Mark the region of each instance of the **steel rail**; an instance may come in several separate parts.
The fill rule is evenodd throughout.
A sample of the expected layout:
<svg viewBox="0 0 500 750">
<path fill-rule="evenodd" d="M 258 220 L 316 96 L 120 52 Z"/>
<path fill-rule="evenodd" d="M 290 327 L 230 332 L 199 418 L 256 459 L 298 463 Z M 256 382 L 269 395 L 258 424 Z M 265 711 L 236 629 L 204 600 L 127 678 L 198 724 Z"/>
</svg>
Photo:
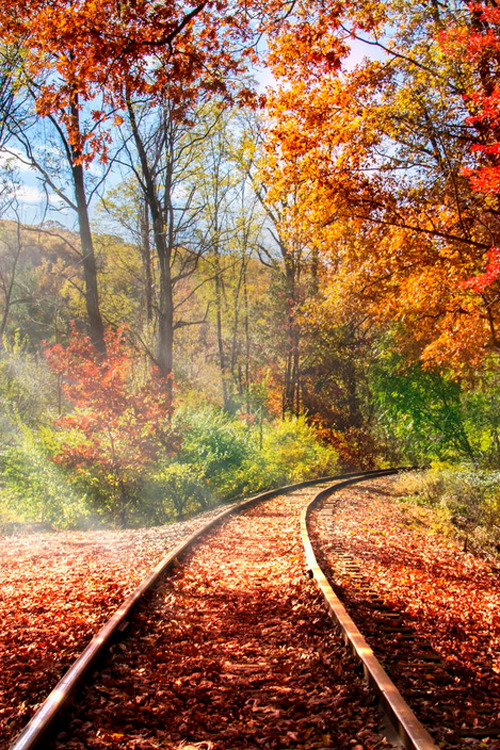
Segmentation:
<svg viewBox="0 0 500 750">
<path fill-rule="evenodd" d="M 140 600 L 158 583 L 162 576 L 174 567 L 180 557 L 198 540 L 232 514 L 248 508 L 265 500 L 303 488 L 349 478 L 362 476 L 367 478 L 381 473 L 376 470 L 365 472 L 354 472 L 311 480 L 266 491 L 232 504 L 177 546 L 163 558 L 151 572 L 125 600 L 89 643 L 47 697 L 41 704 L 31 719 L 10 746 L 11 750 L 47 750 L 47 740 L 75 692 L 87 679 L 119 634 L 126 628 L 128 619 Z"/>
<path fill-rule="evenodd" d="M 380 700 L 383 711 L 397 735 L 407 750 L 439 750 L 429 733 L 416 717 L 389 676 L 376 657 L 371 648 L 334 591 L 317 560 L 308 531 L 308 521 L 312 511 L 322 501 L 337 491 L 354 484 L 373 478 L 387 476 L 398 473 L 402 469 L 393 469 L 374 473 L 370 476 L 358 476 L 341 482 L 318 493 L 304 509 L 301 515 L 301 534 L 309 573 L 318 587 L 326 603 L 330 615 L 340 628 L 345 642 L 350 648 L 357 661 L 361 664 L 366 681 L 374 689 Z"/>
</svg>

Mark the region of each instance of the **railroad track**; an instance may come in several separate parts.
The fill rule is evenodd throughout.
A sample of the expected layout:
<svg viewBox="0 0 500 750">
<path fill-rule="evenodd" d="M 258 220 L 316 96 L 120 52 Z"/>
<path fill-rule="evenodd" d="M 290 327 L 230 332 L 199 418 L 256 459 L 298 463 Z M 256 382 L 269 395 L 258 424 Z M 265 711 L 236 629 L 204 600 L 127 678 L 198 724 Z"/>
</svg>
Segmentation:
<svg viewBox="0 0 500 750">
<path fill-rule="evenodd" d="M 421 719 L 431 730 L 436 742 L 443 748 L 500 748 L 500 730 L 498 715 L 500 694 L 493 683 L 469 667 L 464 668 L 447 645 L 442 648 L 433 628 L 425 628 L 403 601 L 396 605 L 393 598 L 386 596 L 385 574 L 390 574 L 391 562 L 384 563 L 384 555 L 378 553 L 381 536 L 376 545 L 360 550 L 350 538 L 350 531 L 365 518 L 371 502 L 386 491 L 379 485 L 368 485 L 359 488 L 355 493 L 319 493 L 303 513 L 302 526 L 310 567 L 316 571 L 321 570 L 319 585 L 335 592 L 332 607 L 334 616 L 347 618 L 347 631 L 353 618 L 377 657 Z M 359 633 L 354 626 L 354 637 L 346 637 L 352 648 L 364 648 L 364 639 L 358 641 Z M 370 563 L 378 560 L 381 577 L 370 578 Z M 410 555 L 402 558 L 403 576 L 405 567 L 412 564 Z M 447 575 L 438 567 L 436 571 L 436 583 L 440 591 L 440 575 Z M 446 595 L 444 587 L 441 594 L 446 603 Z M 418 570 L 419 562 L 417 558 L 413 563 Z M 350 481 L 343 485 L 348 488 Z"/>
<path fill-rule="evenodd" d="M 273 490 L 229 507 L 167 556 L 122 605 L 75 662 L 12 745 L 10 750 L 32 750 L 36 748 L 173 747 L 226 748 L 249 747 L 386 747 L 378 715 L 373 713 L 372 699 L 358 683 L 354 667 L 348 664 L 341 675 L 343 660 L 320 607 L 304 577 L 298 523 L 300 519 L 309 572 L 315 577 L 332 616 L 336 619 L 391 722 L 393 743 L 417 750 L 436 750 L 432 739 L 416 719 L 337 600 L 316 561 L 307 530 L 307 516 L 313 505 L 339 488 L 363 480 L 397 473 L 393 470 L 349 474 Z M 96 673 L 96 667 L 106 654 L 110 654 L 102 670 Z M 117 642 L 129 630 L 128 641 Z"/>
</svg>

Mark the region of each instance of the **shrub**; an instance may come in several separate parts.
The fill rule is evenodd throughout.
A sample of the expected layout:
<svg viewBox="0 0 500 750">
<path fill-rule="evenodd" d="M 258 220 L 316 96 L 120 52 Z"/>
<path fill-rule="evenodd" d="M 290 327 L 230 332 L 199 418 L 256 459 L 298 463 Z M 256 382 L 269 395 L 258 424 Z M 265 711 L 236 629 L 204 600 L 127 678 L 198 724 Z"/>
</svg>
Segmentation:
<svg viewBox="0 0 500 750">
<path fill-rule="evenodd" d="M 72 411 L 57 418 L 54 425 L 70 440 L 60 440 L 60 451 L 53 457 L 55 461 L 75 474 L 79 484 L 86 488 L 99 510 L 112 515 L 114 521 L 126 526 L 130 512 L 138 505 L 145 477 L 164 456 L 175 451 L 176 441 L 168 422 L 169 406 L 165 384 L 155 371 L 151 372 L 146 383 L 139 388 L 135 387 L 132 379 L 133 355 L 127 341 L 125 328 L 107 329 L 105 335 L 107 349 L 104 356 L 96 350 L 90 338 L 73 326 L 68 345 L 64 347 L 57 345 L 45 351 L 50 366 L 62 379 L 63 392 L 74 407 Z"/>
<path fill-rule="evenodd" d="M 183 436 L 183 441 L 175 462 L 189 467 L 195 477 L 202 482 L 211 503 L 221 499 L 229 499 L 245 491 L 248 485 L 248 481 L 245 475 L 245 469 L 255 458 L 258 448 L 258 438 L 255 431 L 242 422 L 212 407 L 205 407 L 199 410 L 189 409 L 177 413 L 175 420 L 175 427 Z"/>
<path fill-rule="evenodd" d="M 168 520 L 173 518 L 177 519 L 207 508 L 210 500 L 210 495 L 203 476 L 192 466 L 185 464 L 172 464 L 159 469 L 154 478 L 155 488 L 156 493 L 160 492 L 162 497 L 162 506 L 165 519 Z"/>
<path fill-rule="evenodd" d="M 174 488 L 170 480 L 170 492 L 180 493 L 183 482 L 189 496 L 202 508 L 204 502 L 208 505 L 283 484 L 293 483 L 331 473 L 337 466 L 337 455 L 333 448 L 323 445 L 318 441 L 315 430 L 309 426 L 303 417 L 269 423 L 262 428 L 257 425 L 251 426 L 212 407 L 197 409 L 180 410 L 176 416 L 176 429 L 184 435 L 184 440 L 173 465 L 182 464 L 185 474 L 176 469 Z M 199 484 L 199 494 L 194 493 L 193 482 Z"/>
<path fill-rule="evenodd" d="M 77 491 L 69 482 L 65 471 L 50 461 L 47 456 L 50 435 L 48 430 L 33 431 L 24 426 L 20 430 L 16 440 L 8 446 L 4 445 L 0 453 L 0 518 L 2 523 L 11 521 L 28 522 L 40 522 L 65 527 L 88 525 L 92 520 L 92 515 L 87 506 L 85 496 Z"/>
<path fill-rule="evenodd" d="M 480 470 L 467 465 L 455 466 L 436 464 L 429 471 L 405 474 L 397 480 L 396 489 L 400 492 L 428 505 L 437 506 L 446 509 L 453 522 L 470 536 L 471 540 L 481 544 L 496 545 L 500 544 L 500 471 Z"/>
<path fill-rule="evenodd" d="M 336 469 L 338 458 L 336 451 L 330 446 L 322 445 L 318 440 L 315 430 L 308 425 L 304 417 L 298 417 L 276 422 L 268 426 L 264 432 L 261 458 L 268 484 L 293 483 L 328 474 Z"/>
</svg>

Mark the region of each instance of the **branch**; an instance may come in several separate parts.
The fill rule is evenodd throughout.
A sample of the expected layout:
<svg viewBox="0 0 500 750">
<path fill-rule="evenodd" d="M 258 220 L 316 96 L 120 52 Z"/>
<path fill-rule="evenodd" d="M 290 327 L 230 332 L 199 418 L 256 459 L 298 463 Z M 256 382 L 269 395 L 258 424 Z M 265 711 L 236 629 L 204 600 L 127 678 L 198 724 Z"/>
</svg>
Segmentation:
<svg viewBox="0 0 500 750">
<path fill-rule="evenodd" d="M 375 218 L 370 216 L 354 214 L 350 214 L 349 218 L 354 218 L 375 223 L 386 226 L 405 229 L 412 231 L 446 239 L 446 240 L 459 242 L 486 250 L 491 249 L 491 244 L 484 243 L 442 232 L 438 230 L 428 229 L 400 222 L 391 221 Z M 329 226 L 335 222 L 336 218 L 332 217 L 323 223 L 323 227 Z"/>
<path fill-rule="evenodd" d="M 176 37 L 180 35 L 193 19 L 202 12 L 208 3 L 208 0 L 202 0 L 202 2 L 185 15 L 183 19 L 167 34 L 153 40 L 144 40 L 136 43 L 132 42 L 125 50 L 125 54 L 126 54 L 135 48 L 146 47 L 159 47 L 168 46 L 171 53 L 173 52 L 172 48 L 172 44 Z"/>
<path fill-rule="evenodd" d="M 377 40 L 371 40 L 361 37 L 352 30 L 349 29 L 340 22 L 340 27 L 351 37 L 361 42 L 370 46 L 375 46 L 381 49 L 385 52 L 393 57 L 407 62 L 437 78 L 444 80 L 444 77 L 427 66 L 413 58 L 388 47 Z M 452 85 L 451 87 L 454 93 L 462 95 L 464 90 Z M 446 82 L 450 84 L 449 78 L 446 78 Z"/>
</svg>

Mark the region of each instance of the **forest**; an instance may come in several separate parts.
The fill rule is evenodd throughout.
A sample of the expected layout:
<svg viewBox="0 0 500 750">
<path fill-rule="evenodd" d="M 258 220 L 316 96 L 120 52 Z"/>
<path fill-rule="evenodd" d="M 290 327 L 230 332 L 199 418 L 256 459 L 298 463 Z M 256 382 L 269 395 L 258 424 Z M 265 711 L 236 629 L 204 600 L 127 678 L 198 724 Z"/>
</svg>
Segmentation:
<svg viewBox="0 0 500 750">
<path fill-rule="evenodd" d="M 67 528 L 161 524 L 259 490 L 343 470 L 404 465 L 431 467 L 415 490 L 428 502 L 447 502 L 453 513 L 471 518 L 497 540 L 500 521 L 500 333 L 500 10 L 495 2 L 468 3 L 457 0 L 358 0 L 214 1 L 80 0 L 6 0 L 0 20 L 0 520 L 4 529 L 22 522 Z"/>
</svg>

